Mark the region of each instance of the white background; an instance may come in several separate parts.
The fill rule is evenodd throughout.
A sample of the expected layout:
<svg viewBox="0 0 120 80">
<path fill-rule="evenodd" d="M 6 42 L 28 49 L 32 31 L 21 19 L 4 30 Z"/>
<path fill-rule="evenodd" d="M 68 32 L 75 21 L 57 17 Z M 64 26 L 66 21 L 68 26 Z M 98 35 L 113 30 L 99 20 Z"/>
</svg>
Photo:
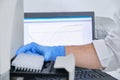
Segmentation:
<svg viewBox="0 0 120 80">
<path fill-rule="evenodd" d="M 120 0 L 24 0 L 24 11 L 27 12 L 50 12 L 54 11 L 52 12 L 67 11 L 95 11 L 95 13 L 97 16 L 101 16 L 112 17 L 112 16 L 116 9 L 118 9 L 118 6 L 115 6 L 120 4 Z"/>
</svg>

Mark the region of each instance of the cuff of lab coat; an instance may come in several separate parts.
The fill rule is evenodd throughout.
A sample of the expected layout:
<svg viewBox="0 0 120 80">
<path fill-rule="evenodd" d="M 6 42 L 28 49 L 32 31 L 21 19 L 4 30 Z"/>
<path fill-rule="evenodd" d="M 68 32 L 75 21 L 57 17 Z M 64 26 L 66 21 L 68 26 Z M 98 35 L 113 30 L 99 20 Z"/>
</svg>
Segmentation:
<svg viewBox="0 0 120 80">
<path fill-rule="evenodd" d="M 93 44 L 97 53 L 97 55 L 100 61 L 102 66 L 104 67 L 102 68 L 106 68 L 107 66 L 108 61 L 107 63 L 108 60 L 106 60 L 108 57 L 107 58 L 108 54 L 108 50 L 106 44 L 105 46 L 105 41 L 103 40 L 95 40 L 94 39 Z"/>
</svg>

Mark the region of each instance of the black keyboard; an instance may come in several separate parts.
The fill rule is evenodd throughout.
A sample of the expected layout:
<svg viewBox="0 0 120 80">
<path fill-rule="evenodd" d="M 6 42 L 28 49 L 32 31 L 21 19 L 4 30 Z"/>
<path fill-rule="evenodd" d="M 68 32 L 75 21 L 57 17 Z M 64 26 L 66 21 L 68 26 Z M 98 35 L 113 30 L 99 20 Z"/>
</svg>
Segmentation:
<svg viewBox="0 0 120 80">
<path fill-rule="evenodd" d="M 24 77 L 24 80 L 67 80 L 69 79 L 69 75 L 67 71 L 64 69 L 55 69 L 53 68 L 54 64 L 54 62 L 45 62 L 41 71 L 39 72 L 23 71 L 19 70 L 15 70 L 15 67 L 13 66 L 11 66 L 10 75 L 11 78 L 10 79 L 12 80 L 12 77 Z M 102 70 L 94 69 L 89 69 L 76 67 L 75 70 L 75 79 L 73 80 L 118 80 L 114 78 L 106 73 L 101 71 Z"/>
<path fill-rule="evenodd" d="M 75 72 L 75 80 L 118 80 L 114 78 L 106 73 L 101 71 L 101 70 L 96 69 L 92 69 L 80 68 L 76 67 Z"/>
</svg>

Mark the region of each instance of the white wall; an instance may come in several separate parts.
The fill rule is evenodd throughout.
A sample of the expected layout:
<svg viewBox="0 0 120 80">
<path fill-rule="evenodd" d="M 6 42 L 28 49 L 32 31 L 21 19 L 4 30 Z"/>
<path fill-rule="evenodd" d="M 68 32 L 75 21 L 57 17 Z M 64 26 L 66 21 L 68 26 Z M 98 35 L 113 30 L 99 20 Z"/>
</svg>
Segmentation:
<svg viewBox="0 0 120 80">
<path fill-rule="evenodd" d="M 4 73 L 10 69 L 10 56 L 11 54 L 11 58 L 15 53 L 16 49 L 22 45 L 23 43 L 23 29 L 22 31 L 23 27 L 23 4 L 22 2 L 24 1 L 20 0 L 0 0 L 0 75 Z"/>
<path fill-rule="evenodd" d="M 116 9 L 115 13 L 116 12 L 119 10 L 120 10 L 120 0 L 112 0 L 113 3 Z"/>
<path fill-rule="evenodd" d="M 97 16 L 101 16 L 112 17 L 114 10 L 115 12 L 115 7 L 112 1 L 110 0 L 24 0 L 24 11 L 27 12 L 49 12 L 54 11 L 52 12 L 65 11 L 95 11 L 95 13 Z"/>
<path fill-rule="evenodd" d="M 120 0 L 111 0 L 118 10 L 119 8 L 120 10 Z"/>
</svg>

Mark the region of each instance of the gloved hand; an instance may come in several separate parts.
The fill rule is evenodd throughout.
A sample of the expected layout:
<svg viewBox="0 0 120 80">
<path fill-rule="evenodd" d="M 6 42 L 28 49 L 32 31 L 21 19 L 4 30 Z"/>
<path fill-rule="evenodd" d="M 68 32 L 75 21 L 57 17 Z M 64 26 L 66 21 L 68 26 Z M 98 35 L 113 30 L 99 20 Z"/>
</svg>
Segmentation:
<svg viewBox="0 0 120 80">
<path fill-rule="evenodd" d="M 55 60 L 57 56 L 64 56 L 65 54 L 65 50 L 64 46 L 43 46 L 33 42 L 29 44 L 28 44 L 24 46 L 23 46 L 16 51 L 16 55 L 19 55 L 21 53 L 36 54 L 39 54 L 43 56 L 44 56 L 46 62 L 47 61 Z"/>
</svg>

